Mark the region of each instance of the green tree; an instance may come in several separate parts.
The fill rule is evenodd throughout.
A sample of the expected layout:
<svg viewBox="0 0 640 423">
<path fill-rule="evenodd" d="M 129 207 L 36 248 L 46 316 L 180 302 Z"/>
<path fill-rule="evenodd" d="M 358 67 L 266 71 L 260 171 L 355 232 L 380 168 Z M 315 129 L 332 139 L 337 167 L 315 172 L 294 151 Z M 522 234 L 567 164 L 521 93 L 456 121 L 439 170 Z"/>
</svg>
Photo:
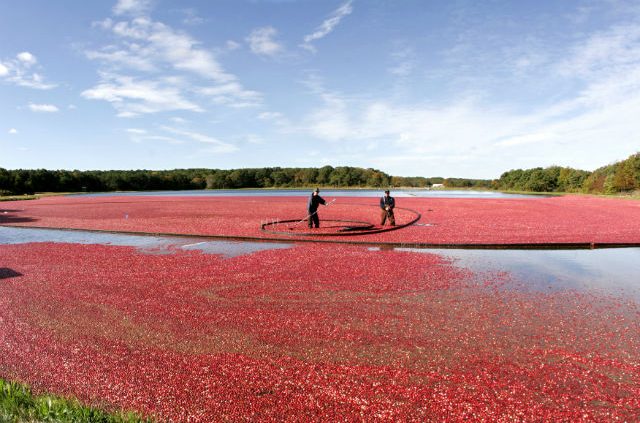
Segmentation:
<svg viewBox="0 0 640 423">
<path fill-rule="evenodd" d="M 220 189 L 229 188 L 226 184 L 226 171 L 217 171 L 213 173 L 206 176 L 206 189 Z"/>
<path fill-rule="evenodd" d="M 638 186 L 634 166 L 634 162 L 630 158 L 622 162 L 616 164 L 614 170 L 614 174 L 612 183 L 614 191 L 629 191 L 634 189 Z"/>
<path fill-rule="evenodd" d="M 321 168 L 320 168 L 316 179 L 316 183 L 320 185 L 326 185 L 330 184 L 330 179 L 334 169 L 332 166 L 325 166 Z"/>
</svg>

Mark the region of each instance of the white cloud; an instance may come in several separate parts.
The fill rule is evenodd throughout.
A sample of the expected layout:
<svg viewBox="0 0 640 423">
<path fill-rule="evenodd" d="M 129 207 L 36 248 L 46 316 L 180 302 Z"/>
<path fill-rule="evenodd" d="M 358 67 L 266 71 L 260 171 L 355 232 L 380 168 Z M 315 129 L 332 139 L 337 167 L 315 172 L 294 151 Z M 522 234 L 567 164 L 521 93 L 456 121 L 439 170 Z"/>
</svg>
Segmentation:
<svg viewBox="0 0 640 423">
<path fill-rule="evenodd" d="M 261 136 L 254 134 L 250 134 L 246 135 L 246 142 L 248 142 L 250 144 L 259 145 L 264 144 L 264 140 Z"/>
<path fill-rule="evenodd" d="M 262 112 L 257 115 L 258 119 L 268 122 L 272 123 L 278 126 L 280 131 L 289 132 L 292 130 L 292 125 L 290 121 L 283 114 L 279 112 L 272 112 L 266 111 L 268 112 Z"/>
<path fill-rule="evenodd" d="M 277 112 L 263 112 L 258 115 L 258 119 L 265 120 L 274 120 L 282 118 L 283 116 L 281 113 Z"/>
<path fill-rule="evenodd" d="M 326 90 L 317 78 L 311 78 L 305 83 L 324 104 L 308 111 L 295 130 L 300 134 L 325 141 L 332 157 L 348 157 L 348 152 L 379 146 L 366 155 L 366 159 L 395 174 L 432 174 L 430 169 L 454 169 L 436 172 L 451 176 L 499 177 L 494 172 L 501 172 L 510 168 L 561 165 L 591 170 L 637 152 L 640 144 L 640 51 L 640 26 L 634 24 L 616 26 L 580 40 L 576 34 L 574 46 L 557 46 L 546 54 L 537 49 L 537 40 L 524 44 L 535 47 L 529 52 L 523 49 L 509 51 L 509 73 L 525 72 L 506 82 L 523 84 L 527 97 L 518 97 L 517 92 L 497 103 L 491 95 L 469 95 L 452 83 L 453 97 L 447 102 L 405 102 L 397 97 L 376 95 L 364 98 L 360 95 L 352 97 Z M 401 65 L 413 57 L 401 51 L 392 57 L 400 64 L 389 69 L 394 75 L 404 77 L 413 69 Z M 543 92 L 531 94 L 531 86 L 541 87 Z"/>
<path fill-rule="evenodd" d="M 118 0 L 117 4 L 114 6 L 113 10 L 114 14 L 119 15 L 127 14 L 134 15 L 138 15 L 143 14 L 148 12 L 151 7 L 151 0 Z"/>
<path fill-rule="evenodd" d="M 309 132 L 314 136 L 320 139 L 335 142 L 350 139 L 362 139 L 358 132 L 354 123 L 350 121 L 350 117 L 347 112 L 346 105 L 337 102 L 332 105 L 329 104 L 325 107 L 310 113 L 306 120 L 306 126 Z M 357 138 L 350 137 L 357 134 Z"/>
<path fill-rule="evenodd" d="M 99 28 L 105 30 L 110 30 L 113 28 L 114 22 L 111 18 L 107 18 L 101 21 L 95 21 L 91 23 L 92 28 Z"/>
<path fill-rule="evenodd" d="M 144 129 L 133 128 L 129 128 L 125 131 L 131 134 L 138 135 L 143 135 L 147 134 L 147 131 Z"/>
<path fill-rule="evenodd" d="M 179 81 L 167 80 L 139 80 L 132 77 L 108 74 L 104 74 L 101 83 L 94 87 L 84 91 L 81 95 L 88 99 L 109 101 L 116 109 L 119 117 L 132 117 L 145 114 L 177 110 L 185 110 L 197 112 L 203 112 L 202 108 L 196 104 L 184 98 L 178 85 Z"/>
<path fill-rule="evenodd" d="M 104 63 L 102 82 L 82 93 L 87 98 L 104 100 L 111 102 L 121 117 L 128 117 L 146 113 L 174 110 L 204 111 L 193 98 L 197 95 L 211 96 L 214 103 L 231 107 L 245 107 L 259 104 L 262 100 L 261 94 L 244 88 L 236 76 L 225 71 L 217 60 L 213 53 L 202 47 L 200 43 L 185 32 L 175 30 L 160 22 L 156 22 L 147 17 L 139 16 L 134 19 L 116 22 L 109 19 L 93 24 L 111 32 L 115 37 L 116 42 L 98 49 L 85 52 L 87 58 Z M 144 76 L 133 77 L 121 76 L 130 70 L 153 74 L 153 79 L 149 80 Z M 205 79 L 210 86 L 203 88 L 198 86 L 199 79 Z M 168 68 L 174 71 L 173 76 L 162 77 Z M 168 95 L 167 101 L 162 101 L 161 95 Z M 115 70 L 120 76 L 112 76 Z"/>
<path fill-rule="evenodd" d="M 207 152 L 214 153 L 228 153 L 237 151 L 238 149 L 235 145 L 223 142 L 213 137 L 195 132 L 180 129 L 166 126 L 161 126 L 161 129 L 172 134 L 182 136 L 198 142 L 208 144 Z"/>
<path fill-rule="evenodd" d="M 333 31 L 335 28 L 341 21 L 344 17 L 352 13 L 353 9 L 351 5 L 353 0 L 349 0 L 333 12 L 330 17 L 323 22 L 314 32 L 305 36 L 303 45 L 301 46 L 310 50 L 315 51 L 315 47 L 311 46 L 311 42 L 323 38 Z"/>
<path fill-rule="evenodd" d="M 137 143 L 141 143 L 147 141 L 160 141 L 176 145 L 180 144 L 184 144 L 184 141 L 170 137 L 159 135 L 143 135 L 131 134 L 130 138 L 133 142 Z"/>
<path fill-rule="evenodd" d="M 165 60 L 173 65 L 176 69 L 189 71 L 198 74 L 203 77 L 215 80 L 221 82 L 228 82 L 236 78 L 225 72 L 210 52 L 196 47 L 198 43 L 189 36 L 185 34 L 177 33 L 169 27 L 158 22 L 154 26 L 154 31 L 148 39 L 151 43 L 151 45 Z"/>
<path fill-rule="evenodd" d="M 162 135 L 153 134 L 149 133 L 146 129 L 134 128 L 129 128 L 125 130 L 129 135 L 130 140 L 136 143 L 141 143 L 147 141 L 160 141 L 165 142 L 171 144 L 184 144 L 184 141 L 176 139 L 175 138 Z"/>
<path fill-rule="evenodd" d="M 33 73 L 30 77 L 28 76 L 15 78 L 18 85 L 37 89 L 51 89 L 56 87 L 56 84 L 49 84 L 44 82 L 43 76 L 37 73 Z"/>
<path fill-rule="evenodd" d="M 388 70 L 391 74 L 400 77 L 406 77 L 410 75 L 413 71 L 416 65 L 415 53 L 413 49 L 409 47 L 403 47 L 393 52 L 391 56 L 394 63 Z"/>
<path fill-rule="evenodd" d="M 94 60 L 99 60 L 141 71 L 153 71 L 157 69 L 152 60 L 148 58 L 135 53 L 136 48 L 132 46 L 129 51 L 125 50 L 114 50 L 113 46 L 104 48 L 103 51 L 87 51 L 86 54 L 87 58 Z"/>
<path fill-rule="evenodd" d="M 37 58 L 36 60 L 35 56 L 28 52 L 22 52 L 16 55 L 17 59 L 21 62 L 27 67 L 29 67 L 37 63 Z"/>
<path fill-rule="evenodd" d="M 182 23 L 186 25 L 194 26 L 203 24 L 206 20 L 199 16 L 198 17 L 196 10 L 191 8 L 187 9 L 185 9 L 181 12 L 183 12 L 185 16 L 182 20 Z"/>
<path fill-rule="evenodd" d="M 386 140 L 415 153 L 422 153 L 445 150 L 455 153 L 465 150 L 468 146 L 468 140 L 474 138 L 476 143 L 486 142 L 486 137 L 492 137 L 495 132 L 492 124 L 493 119 L 486 113 L 483 117 L 471 106 L 464 104 L 458 104 L 443 108 L 435 108 L 417 105 L 413 106 L 389 104 L 380 99 L 364 106 L 356 107 L 343 100 L 336 100 L 309 116 L 307 127 L 314 136 L 331 142 L 343 141 L 368 142 L 374 140 Z"/>
<path fill-rule="evenodd" d="M 558 139 L 557 134 L 551 133 L 533 133 L 522 135 L 509 137 L 503 140 L 501 140 L 495 143 L 496 146 L 514 146 L 526 144 L 539 144 L 544 142 Z"/>
<path fill-rule="evenodd" d="M 14 135 L 18 133 L 18 130 L 14 128 L 12 128 L 8 130 L 8 134 Z"/>
<path fill-rule="evenodd" d="M 163 141 L 172 144 L 184 144 L 184 141 L 170 137 L 159 135 L 148 135 L 143 137 L 143 140 L 156 141 Z"/>
<path fill-rule="evenodd" d="M 250 35 L 246 37 L 246 40 L 249 44 L 251 51 L 256 54 L 266 56 L 276 56 L 284 50 L 281 44 L 274 40 L 274 38 L 277 34 L 277 30 L 270 26 L 259 28 L 253 30 Z"/>
<path fill-rule="evenodd" d="M 414 64 L 410 61 L 406 61 L 399 63 L 389 69 L 389 72 L 394 75 L 401 77 L 405 77 L 409 75 L 410 75 L 414 68 Z"/>
<path fill-rule="evenodd" d="M 548 59 L 545 55 L 537 51 L 529 51 L 513 58 L 513 66 L 515 71 L 520 73 L 525 72 L 530 69 L 536 69 L 544 65 Z"/>
<path fill-rule="evenodd" d="M 580 100 L 552 107 L 554 113 L 545 108 L 529 113 L 519 113 L 473 100 L 463 100 L 444 106 L 395 104 L 383 99 L 356 101 L 330 93 L 323 93 L 325 105 L 309 113 L 298 130 L 305 134 L 330 143 L 331 148 L 342 151 L 351 147 L 362 150 L 378 143 L 393 151 L 406 162 L 403 168 L 401 159 L 394 163 L 381 158 L 380 163 L 388 163 L 383 167 L 397 174 L 425 174 L 418 167 L 419 162 L 442 173 L 457 156 L 460 172 L 456 176 L 482 177 L 498 177 L 490 169 L 502 171 L 512 168 L 558 165 L 569 166 L 591 170 L 610 162 L 622 159 L 638 150 L 640 123 L 634 116 L 640 115 L 640 92 L 631 93 L 625 98 L 619 96 L 617 84 L 624 82 L 616 81 L 616 87 L 605 86 L 596 90 L 600 95 L 586 96 L 594 87 L 585 90 Z M 640 74 L 634 80 L 640 85 Z M 608 146 L 602 150 L 603 142 Z"/>
<path fill-rule="evenodd" d="M 202 77 L 222 82 L 232 81 L 236 78 L 224 71 L 213 55 L 208 51 L 198 47 L 199 43 L 186 33 L 176 31 L 161 22 L 155 22 L 145 17 L 140 17 L 130 20 L 102 25 L 124 41 L 120 46 L 106 46 L 100 51 L 90 51 L 86 53 L 88 58 L 102 60 L 110 63 L 141 70 L 154 70 L 158 64 L 168 64 L 176 70 L 182 70 L 194 73 Z"/>
<path fill-rule="evenodd" d="M 57 106 L 49 104 L 36 104 L 30 103 L 28 106 L 31 111 L 36 112 L 54 113 L 59 111 L 59 109 Z"/>
<path fill-rule="evenodd" d="M 239 49 L 241 46 L 241 44 L 235 41 L 231 40 L 227 40 L 225 44 L 227 50 L 229 51 L 233 51 Z"/>
<path fill-rule="evenodd" d="M 612 71 L 616 72 L 625 71 L 631 68 L 636 68 L 640 62 L 640 28 L 637 24 L 616 26 L 606 31 L 595 34 L 583 43 L 576 46 L 570 58 L 562 63 L 558 68 L 567 76 L 579 76 L 588 79 L 604 75 Z"/>
<path fill-rule="evenodd" d="M 9 82 L 19 86 L 37 89 L 51 89 L 57 85 L 44 82 L 44 77 L 39 73 L 32 70 L 31 67 L 39 68 L 36 57 L 32 54 L 26 51 L 17 54 L 15 59 L 11 59 L 4 62 L 0 63 L 0 76 Z"/>
<path fill-rule="evenodd" d="M 256 91 L 245 90 L 237 81 L 210 87 L 202 87 L 195 90 L 200 94 L 209 97 L 218 104 L 222 104 L 229 105 L 233 107 L 249 107 L 259 105 L 262 101 L 262 95 Z"/>
</svg>

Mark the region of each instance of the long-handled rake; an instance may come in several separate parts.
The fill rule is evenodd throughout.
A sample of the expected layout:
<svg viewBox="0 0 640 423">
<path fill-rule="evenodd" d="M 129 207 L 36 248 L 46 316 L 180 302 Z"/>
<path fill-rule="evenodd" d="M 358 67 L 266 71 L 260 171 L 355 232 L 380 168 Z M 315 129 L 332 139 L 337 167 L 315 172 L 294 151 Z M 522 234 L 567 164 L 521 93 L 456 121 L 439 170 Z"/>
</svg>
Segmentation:
<svg viewBox="0 0 640 423">
<path fill-rule="evenodd" d="M 289 230 L 293 230 L 294 229 L 301 223 L 306 221 L 312 216 L 317 213 L 317 209 L 315 212 L 311 213 L 301 220 L 295 223 L 293 226 L 289 227 Z M 325 207 L 328 207 L 331 203 L 335 202 L 336 199 L 334 197 L 334 199 L 329 202 L 330 203 L 325 204 Z"/>
</svg>

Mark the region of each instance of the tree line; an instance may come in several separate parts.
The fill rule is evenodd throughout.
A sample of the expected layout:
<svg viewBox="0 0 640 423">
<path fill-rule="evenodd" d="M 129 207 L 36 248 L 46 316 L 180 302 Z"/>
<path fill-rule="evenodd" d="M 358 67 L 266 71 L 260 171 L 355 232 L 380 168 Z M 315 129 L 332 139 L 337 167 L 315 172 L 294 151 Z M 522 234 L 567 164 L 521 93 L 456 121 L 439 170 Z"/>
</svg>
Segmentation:
<svg viewBox="0 0 640 423">
<path fill-rule="evenodd" d="M 168 190 L 263 188 L 295 188 L 315 186 L 327 186 L 339 188 L 354 187 L 368 187 L 377 188 L 394 186 L 411 187 L 429 187 L 435 183 L 444 183 L 444 178 L 404 177 L 392 176 L 382 171 L 370 168 L 324 166 L 320 168 L 250 168 L 223 170 L 217 169 L 181 169 L 156 171 L 152 170 L 119 170 L 97 171 L 30 169 L 9 170 L 0 168 L 0 194 L 29 194 L 39 192 L 90 192 Z"/>
<path fill-rule="evenodd" d="M 519 169 L 511 170 L 502 174 L 500 178 L 492 185 L 496 189 L 507 191 L 556 192 L 575 192 L 605 194 L 631 192 L 640 189 L 640 153 L 636 153 L 624 160 L 599 168 L 592 172 L 565 167 L 555 166 L 544 168 L 539 167 L 525 170 Z"/>
<path fill-rule="evenodd" d="M 492 189 L 506 191 L 610 193 L 628 192 L 640 189 L 640 152 L 624 160 L 602 167 L 592 172 L 567 167 L 553 166 L 545 168 L 519 169 L 506 171 L 496 180 L 459 178 L 425 177 L 408 177 L 392 176 L 377 169 L 353 167 L 290 168 L 272 167 L 267 168 L 219 169 L 130 170 L 87 171 L 71 170 L 22 169 L 10 170 L 0 168 L 0 195 L 15 195 L 42 192 L 89 192 L 211 189 L 262 188 L 298 188 L 316 186 L 340 188 L 357 187 L 381 188 L 388 187 L 428 188 L 440 183 L 446 188 Z"/>
</svg>

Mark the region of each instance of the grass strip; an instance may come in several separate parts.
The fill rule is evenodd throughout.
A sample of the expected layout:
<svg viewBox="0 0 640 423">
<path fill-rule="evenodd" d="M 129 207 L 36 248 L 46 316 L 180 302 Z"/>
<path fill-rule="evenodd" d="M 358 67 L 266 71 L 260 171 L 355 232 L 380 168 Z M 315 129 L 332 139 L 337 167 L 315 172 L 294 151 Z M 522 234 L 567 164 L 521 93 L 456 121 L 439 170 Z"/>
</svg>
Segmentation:
<svg viewBox="0 0 640 423">
<path fill-rule="evenodd" d="M 84 406 L 76 399 L 70 399 L 47 394 L 33 395 L 30 388 L 26 385 L 17 382 L 0 379 L 0 422 L 71 422 L 124 423 L 151 422 L 151 419 L 144 419 L 132 412 L 121 412 L 111 413 L 95 408 Z"/>
<path fill-rule="evenodd" d="M 40 198 L 39 196 L 35 195 L 16 195 L 14 196 L 0 196 L 0 201 L 11 201 L 30 200 L 34 200 Z"/>
</svg>

